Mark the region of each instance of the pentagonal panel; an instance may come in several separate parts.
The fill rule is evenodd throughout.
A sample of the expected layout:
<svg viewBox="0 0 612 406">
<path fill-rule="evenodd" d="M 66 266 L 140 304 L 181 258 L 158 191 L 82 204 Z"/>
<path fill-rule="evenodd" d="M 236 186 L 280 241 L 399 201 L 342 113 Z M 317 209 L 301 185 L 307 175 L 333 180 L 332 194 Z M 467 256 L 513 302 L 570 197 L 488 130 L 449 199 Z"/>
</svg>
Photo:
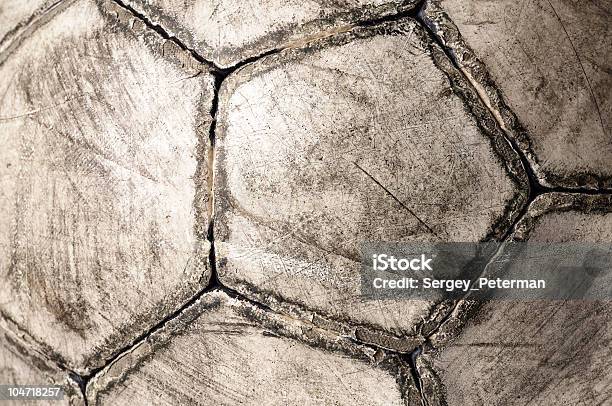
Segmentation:
<svg viewBox="0 0 612 406">
<path fill-rule="evenodd" d="M 289 51 L 264 59 L 229 76 L 221 91 L 215 174 L 216 205 L 215 234 L 219 275 L 224 284 L 271 304 L 273 297 L 299 304 L 334 318 L 372 326 L 397 334 L 408 334 L 428 314 L 431 303 L 412 301 L 366 301 L 360 294 L 360 246 L 365 241 L 477 241 L 500 234 L 525 197 L 520 190 L 521 179 L 511 164 L 517 158 L 505 146 L 493 124 L 447 60 L 412 19 L 371 29 L 359 29 L 313 44 L 303 51 Z M 474 103 L 468 106 L 454 89 Z"/>
</svg>

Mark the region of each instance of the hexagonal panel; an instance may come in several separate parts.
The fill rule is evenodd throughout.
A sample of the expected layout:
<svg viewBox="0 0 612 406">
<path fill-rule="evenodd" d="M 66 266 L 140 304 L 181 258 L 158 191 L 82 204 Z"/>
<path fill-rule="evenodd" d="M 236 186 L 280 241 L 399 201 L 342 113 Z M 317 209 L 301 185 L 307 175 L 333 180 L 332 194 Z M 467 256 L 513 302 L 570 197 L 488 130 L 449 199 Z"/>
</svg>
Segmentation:
<svg viewBox="0 0 612 406">
<path fill-rule="evenodd" d="M 612 303 L 608 300 L 554 300 L 520 301 L 494 300 L 483 304 L 454 341 L 437 353 L 426 356 L 444 389 L 433 396 L 438 398 L 445 397 L 448 405 L 484 404 L 524 405 L 528 403 L 546 405 L 571 404 L 606 404 L 612 395 L 612 370 L 608 361 L 612 356 Z M 559 194 L 539 196 L 531 205 L 525 218 L 521 220 L 513 237 L 517 240 L 544 243 L 588 242 L 609 244 L 612 239 L 612 198 L 608 196 L 594 196 Z M 555 263 L 556 257 L 549 257 L 549 263 Z M 431 404 L 437 404 L 435 398 L 430 398 Z"/>
<path fill-rule="evenodd" d="M 345 31 L 357 22 L 388 16 L 410 10 L 415 7 L 417 0 L 356 0 L 349 2 L 342 2 L 326 0 L 309 0 L 303 1 L 269 0 L 230 1 L 224 0 L 125 0 L 125 2 L 147 18 L 182 40 L 185 44 L 221 67 L 228 67 L 242 60 L 256 56 L 272 50 L 296 45 L 317 36 L 326 36 L 339 31 Z"/>
<path fill-rule="evenodd" d="M 177 319 L 150 337 L 106 369 L 91 382 L 88 389 L 88 400 L 91 405 L 120 404 L 203 404 L 207 405 L 254 404 L 279 405 L 341 405 L 356 404 L 379 405 L 415 405 L 420 403 L 410 377 L 395 356 L 352 343 L 348 339 L 311 330 L 312 327 L 261 309 L 245 301 L 234 299 L 219 291 L 207 293 Z M 310 345 L 293 339 L 292 334 L 310 338 Z"/>
<path fill-rule="evenodd" d="M 30 333 L 35 340 L 55 351 L 62 362 L 78 370 L 94 367 L 177 308 L 208 282 L 207 201 L 207 152 L 213 79 L 197 63 L 137 24 L 111 1 L 75 1 L 63 3 L 58 12 L 26 37 L 0 67 L 0 141 L 0 204 L 4 209 L 0 221 L 0 312 Z"/>
<path fill-rule="evenodd" d="M 564 186 L 612 187 L 612 108 L 610 88 L 612 84 L 612 59 L 608 56 L 612 44 L 612 34 L 609 28 L 612 9 L 609 2 L 578 2 L 566 0 L 517 2 L 513 1 L 433 0 L 424 17 L 454 54 L 459 64 L 481 85 L 513 136 L 526 152 L 538 176 L 545 183 Z"/>
<path fill-rule="evenodd" d="M 501 235 L 525 199 L 525 178 L 515 165 L 517 157 L 506 145 L 492 119 L 447 60 L 415 22 L 409 19 L 372 28 L 362 28 L 311 44 L 305 50 L 289 50 L 247 66 L 228 78 L 221 89 L 215 168 L 215 246 L 220 279 L 226 285 L 273 306 L 284 306 L 276 300 L 291 302 L 338 320 L 378 328 L 395 335 L 415 334 L 414 328 L 429 314 L 432 303 L 421 301 L 366 301 L 360 294 L 360 245 L 367 241 L 477 241 Z"/>
</svg>

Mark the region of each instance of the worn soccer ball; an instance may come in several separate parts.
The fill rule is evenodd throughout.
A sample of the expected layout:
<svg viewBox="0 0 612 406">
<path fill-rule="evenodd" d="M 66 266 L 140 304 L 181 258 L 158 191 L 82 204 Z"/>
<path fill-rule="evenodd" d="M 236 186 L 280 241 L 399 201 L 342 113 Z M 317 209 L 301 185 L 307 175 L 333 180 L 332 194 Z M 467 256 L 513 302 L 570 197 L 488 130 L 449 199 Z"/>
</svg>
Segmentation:
<svg viewBox="0 0 612 406">
<path fill-rule="evenodd" d="M 0 386 L 0 399 L 60 399 L 69 404 L 353 404 L 604 404 L 612 397 L 610 363 L 612 322 L 606 263 L 612 256 L 612 137 L 610 4 L 605 2 L 433 0 L 288 1 L 168 0 L 0 0 Z M 431 247 L 459 243 L 477 247 L 509 241 L 553 247 L 571 243 L 598 245 L 597 262 L 582 262 L 569 279 L 555 278 L 559 290 L 580 285 L 584 301 L 534 300 L 476 300 L 469 280 L 426 279 L 436 294 L 422 296 L 372 296 L 370 288 L 411 290 L 437 262 L 423 253 L 387 264 L 391 279 L 370 280 L 364 270 L 381 248 Z M 521 289 L 525 282 L 504 282 L 487 264 L 516 255 L 501 246 L 490 247 L 476 263 L 467 253 L 455 262 L 495 289 Z M 563 256 L 540 253 L 537 266 L 563 269 Z M 534 273 L 528 285 L 541 286 Z"/>
</svg>

